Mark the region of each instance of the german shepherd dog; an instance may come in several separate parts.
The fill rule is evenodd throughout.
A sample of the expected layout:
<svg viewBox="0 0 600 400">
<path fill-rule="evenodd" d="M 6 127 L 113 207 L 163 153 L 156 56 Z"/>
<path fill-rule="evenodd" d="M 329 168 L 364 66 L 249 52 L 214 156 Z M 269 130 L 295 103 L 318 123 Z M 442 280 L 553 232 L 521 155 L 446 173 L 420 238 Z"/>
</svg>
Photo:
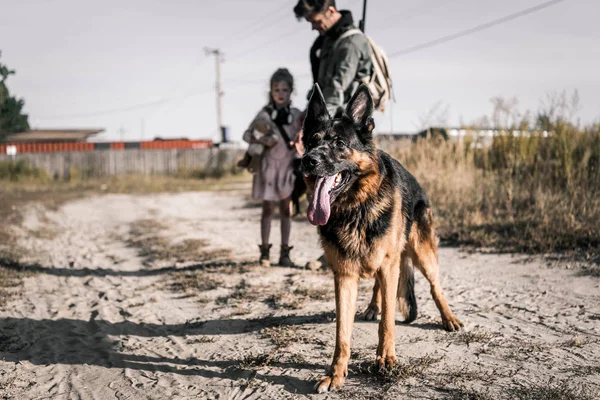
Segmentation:
<svg viewBox="0 0 600 400">
<path fill-rule="evenodd" d="M 438 241 L 434 231 L 431 207 L 426 195 L 415 179 L 401 164 L 386 153 L 375 148 L 372 135 L 374 124 L 372 116 L 373 102 L 367 86 L 361 85 L 348 104 L 346 110 L 332 119 L 328 113 L 320 88 L 315 85 L 308 107 L 303 129 L 303 141 L 305 153 L 302 159 L 302 168 L 308 188 L 312 195 L 307 212 L 309 222 L 317 226 L 326 261 L 334 272 L 336 307 L 336 344 L 330 371 L 314 387 L 321 393 L 340 387 L 347 375 L 351 335 L 356 309 L 358 282 L 360 278 L 376 278 L 372 299 L 364 317 L 375 320 L 381 311 L 376 364 L 380 369 L 392 366 L 396 359 L 394 342 L 396 298 L 405 323 L 411 323 L 417 316 L 417 308 L 414 292 L 414 265 L 430 283 L 432 296 L 440 312 L 444 328 L 449 331 L 459 330 L 462 324 L 451 312 L 440 285 L 437 249 Z"/>
</svg>

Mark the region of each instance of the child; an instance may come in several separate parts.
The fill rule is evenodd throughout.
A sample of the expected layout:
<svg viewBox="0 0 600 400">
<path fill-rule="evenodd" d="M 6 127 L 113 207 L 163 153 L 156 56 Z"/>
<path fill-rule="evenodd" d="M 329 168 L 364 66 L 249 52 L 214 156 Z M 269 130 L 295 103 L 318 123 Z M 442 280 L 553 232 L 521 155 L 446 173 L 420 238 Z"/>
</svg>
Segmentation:
<svg viewBox="0 0 600 400">
<path fill-rule="evenodd" d="M 290 267 L 295 266 L 290 257 L 290 251 L 289 240 L 291 228 L 291 198 L 296 177 L 294 173 L 293 162 L 299 157 L 296 148 L 299 133 L 301 129 L 300 113 L 298 109 L 291 107 L 291 96 L 294 86 L 293 77 L 287 69 L 278 69 L 271 77 L 270 82 L 269 103 L 259 111 L 242 138 L 252 146 L 255 145 L 252 150 L 248 150 L 248 159 L 241 164 L 247 163 L 254 173 L 252 191 L 252 197 L 263 201 L 261 224 L 261 241 L 259 262 L 264 266 L 270 266 L 270 250 L 271 246 L 269 242 L 271 222 L 276 202 L 279 206 L 281 225 L 281 247 L 279 265 Z"/>
</svg>

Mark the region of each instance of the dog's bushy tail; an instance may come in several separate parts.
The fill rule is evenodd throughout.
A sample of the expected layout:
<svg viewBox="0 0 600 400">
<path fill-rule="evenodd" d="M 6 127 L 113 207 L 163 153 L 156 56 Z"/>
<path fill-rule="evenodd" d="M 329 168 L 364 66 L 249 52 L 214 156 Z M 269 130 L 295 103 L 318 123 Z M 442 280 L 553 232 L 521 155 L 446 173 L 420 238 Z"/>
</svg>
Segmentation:
<svg viewBox="0 0 600 400">
<path fill-rule="evenodd" d="M 400 266 L 400 274 L 398 283 L 397 298 L 400 312 L 401 312 L 404 319 L 404 323 L 408 324 L 414 321 L 417 316 L 417 304 L 414 289 L 415 280 L 414 275 L 414 269 L 410 261 L 409 257 L 403 254 Z"/>
</svg>

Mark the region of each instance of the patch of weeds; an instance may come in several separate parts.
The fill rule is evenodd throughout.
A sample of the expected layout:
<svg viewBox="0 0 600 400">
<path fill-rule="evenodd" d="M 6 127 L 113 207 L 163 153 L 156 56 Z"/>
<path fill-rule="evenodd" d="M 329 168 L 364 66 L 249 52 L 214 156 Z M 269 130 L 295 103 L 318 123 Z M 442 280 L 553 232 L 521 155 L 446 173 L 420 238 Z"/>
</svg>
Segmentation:
<svg viewBox="0 0 600 400">
<path fill-rule="evenodd" d="M 129 236 L 126 241 L 129 246 L 138 249 L 138 256 L 144 258 L 146 264 L 151 264 L 152 262 L 165 259 L 169 248 L 169 243 L 165 238 L 158 236 L 158 233 L 166 228 L 155 220 L 138 220 L 131 224 L 130 229 Z"/>
<path fill-rule="evenodd" d="M 306 298 L 296 296 L 287 292 L 279 292 L 281 293 L 274 294 L 265 299 L 264 302 L 274 309 L 279 309 L 283 308 L 286 309 L 300 309 L 305 304 Z"/>
<path fill-rule="evenodd" d="M 301 309 L 309 299 L 323 301 L 331 300 L 334 297 L 330 290 L 322 288 L 310 288 L 303 287 L 295 289 L 293 292 L 285 291 L 285 290 L 272 295 L 265 299 L 265 301 L 272 309 Z"/>
<path fill-rule="evenodd" d="M 550 345 L 543 343 L 519 342 L 515 342 L 508 345 L 509 352 L 504 356 L 510 360 L 522 361 L 526 361 L 533 357 L 538 360 L 541 355 L 545 352 L 550 349 Z"/>
<path fill-rule="evenodd" d="M 188 339 L 186 343 L 186 344 L 191 345 L 195 344 L 212 343 L 216 342 L 216 339 L 212 337 L 208 336 L 201 336 L 196 338 Z"/>
<path fill-rule="evenodd" d="M 238 304 L 234 309 L 230 315 L 233 316 L 241 316 L 250 314 L 252 312 L 252 308 L 248 305 L 246 305 Z"/>
<path fill-rule="evenodd" d="M 211 276 L 204 272 L 193 271 L 193 272 L 186 271 L 184 272 L 176 272 L 171 274 L 172 280 L 169 285 L 169 289 L 175 292 L 188 292 L 192 291 L 197 292 L 204 292 L 216 289 L 223 286 L 224 282 L 223 279 Z"/>
<path fill-rule="evenodd" d="M 239 379 L 235 381 L 236 385 L 237 385 L 244 389 L 244 390 L 248 388 L 253 389 L 257 388 L 262 387 L 265 383 L 259 380 L 254 377 L 246 379 L 246 378 Z"/>
<path fill-rule="evenodd" d="M 450 343 L 459 344 L 465 344 L 468 348 L 471 344 L 476 343 L 488 344 L 498 337 L 502 335 L 498 333 L 494 333 L 478 328 L 470 331 L 461 331 L 454 335 L 448 336 L 444 336 L 444 338 L 449 337 L 450 339 Z"/>
<path fill-rule="evenodd" d="M 17 296 L 23 295 L 20 291 L 15 289 L 21 286 L 24 278 L 33 275 L 33 272 L 29 272 L 24 270 L 20 270 L 21 266 L 16 260 L 19 256 L 9 251 L 0 251 L 0 309 L 2 309 L 7 302 Z"/>
<path fill-rule="evenodd" d="M 295 353 L 292 354 L 288 356 L 286 361 L 291 364 L 295 364 L 295 368 L 299 368 L 303 366 L 308 366 L 312 367 L 313 365 L 308 362 L 306 358 L 306 357 L 301 354 Z"/>
<path fill-rule="evenodd" d="M 490 390 L 489 388 L 484 391 L 478 391 L 471 388 L 468 388 L 463 385 L 461 385 L 455 388 L 451 388 L 437 389 L 447 394 L 447 399 L 452 400 L 495 400 L 497 397 L 490 394 Z"/>
<path fill-rule="evenodd" d="M 39 229 L 33 230 L 28 230 L 28 235 L 29 235 L 38 239 L 47 240 L 51 240 L 55 239 L 57 235 L 57 231 L 51 228 L 47 227 L 40 227 Z"/>
<path fill-rule="evenodd" d="M 314 299 L 312 300 L 326 301 L 330 300 L 334 298 L 334 294 L 331 289 L 323 288 L 314 288 L 304 287 L 302 288 L 297 288 L 294 292 L 295 295 L 300 296 L 307 298 Z"/>
<path fill-rule="evenodd" d="M 560 347 L 566 348 L 570 348 L 575 347 L 580 348 L 588 344 L 594 344 L 599 342 L 599 340 L 598 339 L 594 339 L 586 338 L 578 336 L 574 336 L 574 337 L 568 340 L 561 343 Z"/>
<path fill-rule="evenodd" d="M 513 377 L 517 374 L 517 370 L 512 370 L 504 371 L 500 369 L 486 370 L 474 370 L 470 369 L 466 366 L 456 370 L 444 370 L 444 373 L 440 374 L 441 381 L 445 384 L 459 386 L 464 383 L 470 383 L 478 381 L 488 385 L 494 384 L 498 379 L 508 379 Z"/>
<path fill-rule="evenodd" d="M 600 278 L 600 265 L 594 264 L 590 265 L 588 265 L 582 266 L 580 270 L 577 275 L 580 276 L 588 276 L 593 277 Z"/>
<path fill-rule="evenodd" d="M 270 365 L 275 362 L 279 360 L 280 356 L 278 353 L 278 349 L 276 349 L 269 353 L 265 353 L 251 354 L 244 356 L 237 366 L 238 369 L 247 370 L 252 370 L 262 368 Z"/>
<path fill-rule="evenodd" d="M 130 246 L 138 249 L 138 256 L 144 258 L 147 265 L 157 261 L 194 262 L 202 263 L 228 257 L 232 254 L 230 249 L 216 249 L 207 251 L 205 248 L 208 244 L 207 240 L 203 239 L 186 239 L 177 243 L 171 243 L 164 237 L 160 236 L 160 232 L 167 228 L 155 220 L 149 219 L 142 219 L 131 224 L 129 235 L 125 242 Z"/>
<path fill-rule="evenodd" d="M 314 339 L 310 338 L 307 334 L 306 330 L 291 326 L 284 325 L 270 328 L 266 328 L 261 331 L 261 338 L 267 338 L 271 340 L 273 344 L 279 348 L 288 346 L 288 345 L 300 343 L 313 343 Z"/>
<path fill-rule="evenodd" d="M 424 371 L 439 362 L 442 358 L 435 357 L 432 355 L 426 355 L 422 357 L 409 358 L 404 362 L 398 360 L 393 367 L 384 369 L 379 372 L 377 364 L 371 363 L 363 363 L 355 369 L 355 373 L 374 377 L 379 383 L 387 385 L 394 384 L 412 377 L 421 377 Z"/>
<path fill-rule="evenodd" d="M 589 386 L 578 384 L 565 380 L 558 380 L 551 378 L 548 382 L 538 383 L 516 383 L 515 387 L 509 389 L 508 392 L 511 398 L 522 400 L 537 400 L 541 399 L 548 400 L 592 400 L 597 399 L 600 394 L 597 390 L 594 390 Z"/>
<path fill-rule="evenodd" d="M 600 366 L 580 365 L 582 366 L 576 366 L 562 369 L 561 371 L 566 373 L 570 373 L 577 377 L 581 377 L 593 375 L 600 375 Z"/>
<path fill-rule="evenodd" d="M 234 304 L 238 303 L 242 301 L 254 301 L 260 298 L 260 289 L 250 286 L 243 278 L 242 281 L 236 286 L 234 291 L 228 296 L 223 296 L 219 297 L 215 300 L 217 304 L 223 305 Z"/>
</svg>

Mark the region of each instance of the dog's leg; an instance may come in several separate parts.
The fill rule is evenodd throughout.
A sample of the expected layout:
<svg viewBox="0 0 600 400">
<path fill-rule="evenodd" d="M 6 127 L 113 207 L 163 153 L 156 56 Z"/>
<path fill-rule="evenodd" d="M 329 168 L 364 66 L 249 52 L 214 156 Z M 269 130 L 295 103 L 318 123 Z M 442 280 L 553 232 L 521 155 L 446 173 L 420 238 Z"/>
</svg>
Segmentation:
<svg viewBox="0 0 600 400">
<path fill-rule="evenodd" d="M 348 364 L 350 356 L 350 348 L 351 336 L 356 310 L 356 304 L 358 288 L 358 274 L 335 274 L 335 281 L 336 313 L 336 344 L 332 364 L 328 375 L 321 378 L 315 387 L 320 394 L 340 387 L 348 373 Z"/>
<path fill-rule="evenodd" d="M 412 243 L 412 248 L 411 257 L 414 265 L 424 276 L 430 284 L 431 294 L 436 305 L 441 315 L 443 327 L 448 331 L 455 331 L 460 329 L 463 325 L 461 321 L 453 315 L 445 298 L 439 279 L 439 267 L 437 255 L 437 242 L 428 238 L 427 240 Z"/>
<path fill-rule="evenodd" d="M 364 313 L 363 318 L 368 321 L 375 321 L 380 313 L 381 311 L 381 301 L 382 303 L 381 293 L 377 279 L 376 279 L 374 284 L 372 298 L 368 307 Z"/>
<path fill-rule="evenodd" d="M 405 252 L 401 255 L 400 268 L 397 297 L 398 301 L 398 307 L 404 319 L 403 322 L 407 324 L 413 322 L 417 316 L 417 305 L 414 290 L 414 269 L 410 262 L 410 258 Z"/>
<path fill-rule="evenodd" d="M 377 275 L 377 279 L 381 290 L 382 304 L 382 315 L 379 327 L 379 340 L 376 363 L 380 369 L 393 366 L 396 360 L 395 349 L 395 318 L 397 290 L 399 275 L 399 254 L 390 260 L 391 262 L 381 268 Z"/>
<path fill-rule="evenodd" d="M 418 210 L 415 220 L 410 232 L 408 243 L 410 255 L 414 266 L 423 274 L 430 284 L 431 293 L 435 303 L 441 315 L 443 326 L 448 331 L 455 331 L 460 329 L 463 325 L 461 321 L 455 317 L 450 309 L 443 293 L 439 278 L 438 249 L 438 240 L 433 227 L 433 218 L 431 209 L 429 207 Z"/>
</svg>

